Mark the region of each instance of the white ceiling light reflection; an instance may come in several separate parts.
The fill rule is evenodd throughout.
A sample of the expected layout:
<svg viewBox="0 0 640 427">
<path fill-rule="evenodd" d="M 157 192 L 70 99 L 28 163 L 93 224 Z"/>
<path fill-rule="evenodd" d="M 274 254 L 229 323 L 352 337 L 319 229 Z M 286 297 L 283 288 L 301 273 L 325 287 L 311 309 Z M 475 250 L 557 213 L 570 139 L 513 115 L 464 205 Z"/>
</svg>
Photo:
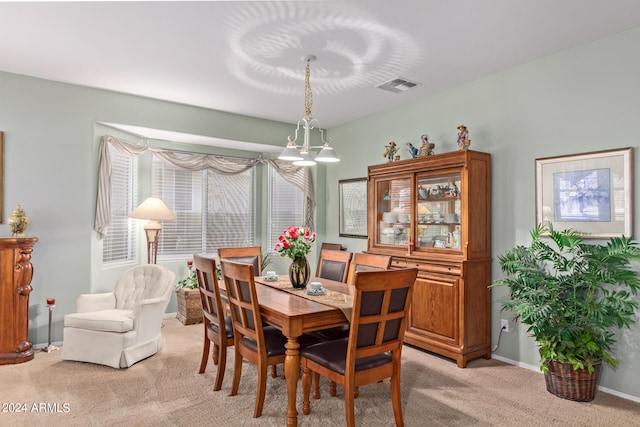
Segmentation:
<svg viewBox="0 0 640 427">
<path fill-rule="evenodd" d="M 417 42 L 403 31 L 382 25 L 365 11 L 351 4 L 298 2 L 266 2 L 249 3 L 239 2 L 236 13 L 229 15 L 226 30 L 230 35 L 228 42 L 234 54 L 227 64 L 231 71 L 245 83 L 264 90 L 282 94 L 299 95 L 304 73 L 300 66 L 300 57 L 312 53 L 319 58 L 314 64 L 313 78 L 314 92 L 321 95 L 338 93 L 347 88 L 375 85 L 394 76 L 403 74 L 420 60 L 420 53 Z M 315 36 L 327 41 L 320 45 L 311 42 L 311 35 Z M 273 84 L 273 77 L 280 79 L 280 84 Z"/>
</svg>

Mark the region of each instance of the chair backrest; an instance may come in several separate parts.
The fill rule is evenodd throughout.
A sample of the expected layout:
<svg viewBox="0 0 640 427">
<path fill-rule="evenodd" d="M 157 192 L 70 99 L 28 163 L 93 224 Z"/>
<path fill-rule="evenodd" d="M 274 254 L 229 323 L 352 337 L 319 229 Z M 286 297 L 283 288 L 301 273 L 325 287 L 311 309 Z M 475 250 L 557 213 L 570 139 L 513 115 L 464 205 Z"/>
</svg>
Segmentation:
<svg viewBox="0 0 640 427">
<path fill-rule="evenodd" d="M 316 276 L 322 278 L 342 282 L 346 282 L 350 264 L 351 263 L 352 253 L 345 251 L 338 251 L 325 249 L 321 251 L 318 263 Z"/>
<path fill-rule="evenodd" d="M 364 271 L 355 273 L 355 291 L 347 355 L 346 370 L 355 369 L 355 360 L 392 351 L 392 357 L 399 357 L 404 336 L 407 315 L 410 305 L 413 287 L 417 276 L 417 268 L 410 269 L 377 271 Z"/>
<path fill-rule="evenodd" d="M 372 271 L 389 270 L 391 263 L 391 257 L 384 255 L 361 253 L 355 253 L 350 267 L 348 276 L 347 283 L 353 285 L 355 278 L 355 272 L 360 271 Z"/>
<path fill-rule="evenodd" d="M 218 334 L 222 337 L 226 337 L 226 331 L 224 319 L 225 313 L 224 307 L 222 303 L 221 295 L 216 273 L 216 264 L 215 259 L 209 258 L 194 254 L 193 259 L 202 303 L 203 315 L 205 326 L 212 323 L 217 326 Z"/>
<path fill-rule="evenodd" d="M 222 259 L 221 264 L 222 273 L 227 295 L 227 300 L 230 307 L 237 342 L 244 337 L 248 338 L 256 342 L 258 351 L 266 351 L 261 315 L 255 287 L 254 277 L 255 275 L 253 265 L 234 262 Z"/>
<path fill-rule="evenodd" d="M 323 242 L 321 246 L 321 250 L 325 249 L 334 250 L 346 251 L 346 247 L 345 247 L 338 243 L 331 243 Z"/>
<path fill-rule="evenodd" d="M 116 309 L 132 310 L 141 301 L 145 299 L 156 298 L 165 298 L 168 304 L 175 285 L 175 274 L 170 270 L 162 266 L 155 264 L 144 264 L 133 267 L 120 276 L 114 288 L 114 293 L 116 301 Z"/>
<path fill-rule="evenodd" d="M 218 255 L 220 260 L 225 259 L 236 262 L 253 265 L 255 274 L 260 275 L 262 274 L 261 255 L 261 247 L 235 247 L 231 248 L 218 248 Z"/>
</svg>

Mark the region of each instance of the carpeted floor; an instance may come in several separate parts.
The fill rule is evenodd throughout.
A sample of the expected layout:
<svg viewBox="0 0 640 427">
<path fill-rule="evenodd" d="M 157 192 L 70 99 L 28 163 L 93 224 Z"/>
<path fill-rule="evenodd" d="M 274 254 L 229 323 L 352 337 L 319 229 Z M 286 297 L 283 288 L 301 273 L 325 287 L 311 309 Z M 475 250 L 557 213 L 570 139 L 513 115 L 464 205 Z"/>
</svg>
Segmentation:
<svg viewBox="0 0 640 427">
<path fill-rule="evenodd" d="M 34 360 L 23 364 L 0 366 L 0 426 L 284 426 L 286 421 L 286 385 L 283 377 L 269 378 L 263 415 L 257 419 L 252 418 L 255 399 L 256 375 L 255 365 L 244 363 L 239 395 L 229 397 L 234 353 L 229 350 L 228 367 L 221 392 L 211 391 L 215 372 L 211 360 L 205 374 L 197 374 L 202 348 L 202 324 L 184 326 L 175 319 L 166 319 L 163 329 L 164 347 L 158 354 L 127 369 L 118 370 L 103 366 L 60 360 L 60 350 L 49 353 L 37 352 Z M 546 391 L 542 374 L 493 360 L 480 359 L 470 362 L 466 369 L 458 369 L 454 362 L 405 346 L 403 351 L 402 388 L 405 426 L 640 426 L 640 404 L 600 392 L 591 403 L 579 403 L 557 398 Z M 371 427 L 395 425 L 389 395 L 389 385 L 387 381 L 360 388 L 360 395 L 355 404 L 357 425 Z M 311 402 L 312 413 L 306 416 L 301 413 L 301 389 L 298 396 L 299 426 L 306 427 L 344 425 L 344 409 L 341 388 L 336 399 L 328 396 L 328 381 L 321 382 L 322 398 Z"/>
</svg>

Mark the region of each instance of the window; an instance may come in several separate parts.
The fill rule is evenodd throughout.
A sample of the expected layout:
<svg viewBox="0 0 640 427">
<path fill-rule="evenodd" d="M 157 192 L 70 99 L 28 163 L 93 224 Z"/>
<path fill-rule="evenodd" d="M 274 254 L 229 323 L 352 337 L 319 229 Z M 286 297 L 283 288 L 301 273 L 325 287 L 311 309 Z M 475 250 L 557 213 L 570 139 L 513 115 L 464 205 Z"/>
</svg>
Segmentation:
<svg viewBox="0 0 640 427">
<path fill-rule="evenodd" d="M 253 246 L 255 233 L 255 215 L 254 211 L 255 189 L 254 169 L 235 175 L 225 175 L 209 171 L 190 172 L 176 169 L 164 163 L 155 156 L 152 163 L 152 193 L 159 196 L 171 210 L 177 213 L 177 221 L 164 221 L 158 245 L 158 259 L 189 257 L 196 253 L 217 253 L 217 247 Z"/>
<path fill-rule="evenodd" d="M 133 206 L 137 206 L 137 171 L 135 158 L 122 154 L 113 148 L 110 143 L 109 147 L 112 165 L 111 176 L 111 218 L 110 223 L 103 238 L 103 264 L 111 264 L 132 261 L 136 259 L 137 237 L 135 220 L 130 219 L 128 215 L 133 210 Z"/>
<path fill-rule="evenodd" d="M 268 247 L 270 251 L 274 248 L 282 232 L 290 226 L 302 226 L 304 222 L 304 211 L 305 197 L 303 191 L 286 180 L 271 167 L 269 167 L 269 190 L 270 188 L 269 204 Z"/>
</svg>

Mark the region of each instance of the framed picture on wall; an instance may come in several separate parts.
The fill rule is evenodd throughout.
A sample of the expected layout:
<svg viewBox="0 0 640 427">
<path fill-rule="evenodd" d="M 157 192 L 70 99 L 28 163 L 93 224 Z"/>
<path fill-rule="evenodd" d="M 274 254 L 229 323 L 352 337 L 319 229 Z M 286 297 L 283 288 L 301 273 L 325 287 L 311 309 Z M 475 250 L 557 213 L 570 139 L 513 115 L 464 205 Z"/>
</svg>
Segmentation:
<svg viewBox="0 0 640 427">
<path fill-rule="evenodd" d="M 555 230 L 572 229 L 584 233 L 584 238 L 606 238 L 623 235 L 632 237 L 633 202 L 632 198 L 633 174 L 633 148 L 620 149 L 536 159 L 536 223 L 551 223 Z"/>
<path fill-rule="evenodd" d="M 339 180 L 339 237 L 367 238 L 367 216 L 368 212 L 367 201 L 367 178 L 357 178 L 355 179 Z"/>
</svg>

